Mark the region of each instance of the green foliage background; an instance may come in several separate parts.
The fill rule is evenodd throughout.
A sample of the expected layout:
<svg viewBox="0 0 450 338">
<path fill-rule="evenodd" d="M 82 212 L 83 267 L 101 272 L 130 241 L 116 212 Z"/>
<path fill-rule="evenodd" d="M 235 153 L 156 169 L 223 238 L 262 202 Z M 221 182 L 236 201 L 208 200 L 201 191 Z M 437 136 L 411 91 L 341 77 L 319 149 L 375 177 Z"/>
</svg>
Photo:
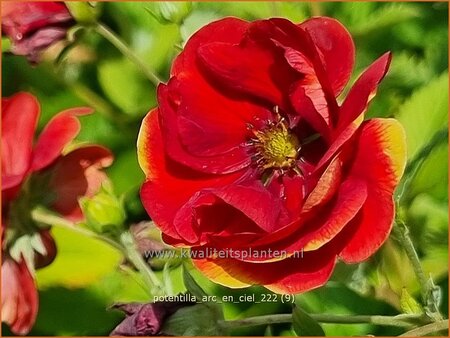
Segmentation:
<svg viewBox="0 0 450 338">
<path fill-rule="evenodd" d="M 448 3 L 386 3 L 364 2 L 360 3 L 250 2 L 202 2 L 196 3 L 118 2 L 98 4 L 101 14 L 99 19 L 110 27 L 131 46 L 146 64 L 167 81 L 171 62 L 190 35 L 206 23 L 227 16 L 234 16 L 250 20 L 278 16 L 300 23 L 312 15 L 326 15 L 338 19 L 348 28 L 355 40 L 357 56 L 353 79 L 376 58 L 389 49 L 394 53 L 392 66 L 366 116 L 396 117 L 404 124 L 408 138 L 408 159 L 414 159 L 438 131 L 448 129 Z M 136 160 L 136 139 L 141 119 L 156 104 L 155 87 L 140 73 L 139 69 L 115 49 L 110 43 L 94 33 L 85 34 L 81 31 L 76 33 L 77 43 L 62 62 L 55 62 L 55 49 L 46 54 L 45 60 L 37 66 L 30 66 L 24 58 L 8 54 L 6 39 L 2 61 L 2 92 L 5 97 L 21 90 L 33 92 L 42 103 L 41 127 L 56 113 L 68 107 L 90 105 L 96 109 L 96 114 L 82 118 L 83 129 L 76 140 L 99 143 L 111 148 L 115 155 L 115 163 L 108 171 L 117 194 L 124 194 L 129 223 L 148 219 L 137 196 L 143 177 Z M 40 309 L 38 319 L 31 335 L 107 335 L 122 318 L 121 314 L 105 309 L 115 301 L 146 301 L 150 297 L 141 286 L 140 278 L 136 273 L 119 269 L 121 256 L 105 244 L 62 229 L 53 229 L 59 251 L 56 261 L 50 266 L 38 272 L 37 280 L 40 294 Z M 354 266 L 338 266 L 330 282 L 324 287 L 296 297 L 306 311 L 313 313 L 393 315 L 401 311 L 400 296 L 404 287 L 416 299 L 420 298 L 418 286 L 411 267 L 404 253 L 392 237 L 368 262 Z M 417 172 L 405 186 L 400 211 L 404 214 L 425 269 L 443 289 L 442 311 L 448 316 L 448 240 L 448 141 L 431 149 Z M 255 304 L 224 304 L 225 318 L 232 319 L 265 314 L 290 312 L 292 307 L 279 303 Z M 326 324 L 322 326 L 327 335 L 394 335 L 400 332 L 394 328 L 372 326 L 368 324 L 348 325 Z M 276 325 L 269 328 L 263 326 L 235 331 L 240 335 L 294 335 L 288 325 Z M 248 290 L 231 290 L 215 285 L 194 274 L 208 293 L 220 295 L 267 292 L 257 287 Z M 180 269 L 171 272 L 177 290 L 184 290 Z"/>
</svg>

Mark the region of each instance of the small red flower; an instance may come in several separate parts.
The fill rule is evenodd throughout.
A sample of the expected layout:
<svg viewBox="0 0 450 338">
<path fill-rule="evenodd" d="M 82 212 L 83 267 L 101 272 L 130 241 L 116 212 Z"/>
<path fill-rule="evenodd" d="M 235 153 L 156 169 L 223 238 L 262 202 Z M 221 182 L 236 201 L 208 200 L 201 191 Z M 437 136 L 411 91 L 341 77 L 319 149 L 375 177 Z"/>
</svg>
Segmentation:
<svg viewBox="0 0 450 338">
<path fill-rule="evenodd" d="M 17 262 L 7 257 L 3 259 L 1 271 L 2 293 L 2 320 L 10 325 L 11 330 L 16 334 L 24 335 L 27 334 L 34 323 L 38 312 L 38 295 L 33 277 L 30 272 L 24 260 Z"/>
<path fill-rule="evenodd" d="M 66 38 L 67 29 L 75 23 L 64 2 L 2 2 L 1 6 L 2 12 L 2 31 L 12 40 L 12 53 L 26 56 L 31 62 L 37 62 L 41 51 L 58 41 Z"/>
<path fill-rule="evenodd" d="M 27 334 L 34 323 L 37 311 L 37 293 L 35 289 L 33 277 L 35 268 L 41 268 L 51 263 L 56 256 L 56 245 L 48 230 L 39 228 L 33 223 L 30 213 L 35 205 L 43 205 L 72 220 L 79 220 L 83 217 L 77 199 L 82 196 L 93 196 L 99 189 L 106 176 L 101 170 L 112 163 L 112 155 L 108 149 L 97 145 L 87 145 L 76 148 L 66 153 L 65 149 L 78 133 L 81 128 L 77 116 L 91 113 L 91 108 L 73 108 L 57 114 L 45 127 L 35 143 L 34 137 L 40 112 L 39 104 L 35 97 L 28 93 L 19 93 L 9 98 L 2 99 L 2 150 L 1 154 L 2 176 L 2 250 L 6 258 L 2 264 L 2 304 L 8 304 L 2 317 L 11 327 L 12 331 L 17 334 Z M 34 236 L 35 240 L 25 243 L 33 243 L 37 240 L 42 244 L 31 248 L 35 259 L 25 259 L 12 254 L 9 250 L 17 243 L 10 239 L 23 237 Z M 4 236 L 5 231 L 13 232 L 15 236 Z M 24 291 L 17 296 L 18 289 Z M 11 275 L 7 277 L 3 271 Z"/>
<path fill-rule="evenodd" d="M 336 100 L 350 78 L 354 62 L 354 44 L 347 30 L 336 19 L 317 17 L 296 25 L 285 19 L 261 20 L 249 23 L 235 18 L 227 18 L 207 25 L 192 36 L 173 64 L 169 82 L 158 87 L 158 108 L 150 112 L 143 121 L 138 142 L 139 161 L 147 177 L 140 194 L 146 210 L 161 230 L 167 243 L 190 248 L 197 268 L 215 282 L 232 287 L 241 287 L 259 283 L 278 293 L 299 293 L 318 287 L 329 279 L 337 258 L 349 263 L 361 262 L 373 254 L 387 238 L 393 222 L 394 213 L 393 192 L 403 172 L 405 163 L 405 137 L 401 125 L 393 119 L 374 119 L 363 122 L 364 113 L 390 63 L 391 56 L 388 52 L 377 60 L 360 76 L 341 103 Z"/>
</svg>

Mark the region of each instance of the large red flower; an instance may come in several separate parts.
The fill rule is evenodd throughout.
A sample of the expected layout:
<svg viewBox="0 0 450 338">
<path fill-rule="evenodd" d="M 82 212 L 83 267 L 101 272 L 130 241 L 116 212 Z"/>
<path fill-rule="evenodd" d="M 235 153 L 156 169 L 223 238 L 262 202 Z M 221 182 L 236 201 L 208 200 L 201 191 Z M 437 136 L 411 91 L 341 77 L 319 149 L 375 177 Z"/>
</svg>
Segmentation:
<svg viewBox="0 0 450 338">
<path fill-rule="evenodd" d="M 56 254 L 56 246 L 48 230 L 39 227 L 33 223 L 30 213 L 35 205 L 43 205 L 72 220 L 79 220 L 82 216 L 77 199 L 82 196 L 91 196 L 97 192 L 107 175 L 100 170 L 112 163 L 112 155 L 108 149 L 97 145 L 87 145 L 75 148 L 68 152 L 65 149 L 78 133 L 81 128 L 77 116 L 91 113 L 91 108 L 73 108 L 57 114 L 45 127 L 35 143 L 34 138 L 40 111 L 39 104 L 35 97 L 28 93 L 19 93 L 9 98 L 2 99 L 1 169 L 2 169 L 2 250 L 5 258 L 2 264 L 2 319 L 10 325 L 13 332 L 17 334 L 26 334 L 34 323 L 38 307 L 33 275 L 34 269 L 43 267 L 51 263 Z M 16 238 L 34 238 L 27 242 L 32 248 L 20 248 L 29 253 L 31 249 L 34 256 L 32 260 L 10 253 L 10 249 L 16 245 Z M 36 241 L 40 243 L 35 247 L 31 246 Z M 3 234 L 9 232 L 9 237 Z"/>
<path fill-rule="evenodd" d="M 298 293 L 323 285 L 330 277 L 337 258 L 349 263 L 364 261 L 381 246 L 390 232 L 394 215 L 393 192 L 403 172 L 405 161 L 405 137 L 402 127 L 394 119 L 374 119 L 363 122 L 364 113 L 389 65 L 391 56 L 388 52 L 374 62 L 357 80 L 341 104 L 337 99 L 350 78 L 354 62 L 354 45 L 350 35 L 337 20 L 320 16 L 296 25 L 285 19 L 273 19 L 248 22 L 231 17 L 207 25 L 193 35 L 173 64 L 169 82 L 158 87 L 158 108 L 150 112 L 143 121 L 138 142 L 139 161 L 146 175 L 141 195 L 146 210 L 160 228 L 167 243 L 190 248 L 197 268 L 214 281 L 232 287 L 259 284 L 279 293 Z"/>
</svg>

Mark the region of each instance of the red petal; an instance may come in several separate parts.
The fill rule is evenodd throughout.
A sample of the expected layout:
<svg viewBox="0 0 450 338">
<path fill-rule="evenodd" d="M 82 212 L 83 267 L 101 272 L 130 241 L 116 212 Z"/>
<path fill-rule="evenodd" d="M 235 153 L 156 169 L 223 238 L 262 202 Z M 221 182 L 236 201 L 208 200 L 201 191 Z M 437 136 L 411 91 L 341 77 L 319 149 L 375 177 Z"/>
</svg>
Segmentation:
<svg viewBox="0 0 450 338">
<path fill-rule="evenodd" d="M 406 161 L 406 144 L 404 130 L 397 121 L 392 119 L 372 119 L 363 124 L 358 143 L 358 148 L 354 164 L 350 174 L 366 181 L 368 186 L 368 198 L 359 216 L 346 230 L 348 243 L 340 256 L 346 262 L 353 263 L 365 260 L 377 250 L 387 238 L 391 229 L 395 213 L 393 199 L 393 193 L 402 175 Z"/>
<path fill-rule="evenodd" d="M 330 133 L 329 116 L 327 106 L 321 106 L 326 109 L 321 110 L 322 114 L 319 112 L 314 104 L 313 98 L 306 94 L 306 89 L 303 83 L 299 81 L 293 87 L 291 95 L 291 102 L 298 115 L 302 117 L 310 126 L 328 141 L 330 137 Z M 316 99 L 316 105 L 318 102 Z"/>
<path fill-rule="evenodd" d="M 78 203 L 78 198 L 82 196 L 90 197 L 99 191 L 101 185 L 107 178 L 106 174 L 101 170 L 112 164 L 113 156 L 109 150 L 100 146 L 93 145 L 78 148 L 60 158 L 55 162 L 50 184 L 52 192 L 56 194 L 56 199 L 53 204 L 53 208 L 70 220 L 80 220 L 82 216 Z"/>
<path fill-rule="evenodd" d="M 319 52 L 320 45 L 316 46 L 313 38 L 302 28 L 285 19 L 276 18 L 274 19 L 255 21 L 249 28 L 249 35 L 256 40 L 270 40 L 272 44 L 283 50 L 285 58 L 289 65 L 304 77 L 297 78 L 304 88 L 306 94 L 311 100 L 316 109 L 322 116 L 328 124 L 334 123 L 334 116 L 337 112 L 338 108 L 333 90 L 325 68 Z M 294 82 L 291 77 L 290 85 Z M 297 111 L 300 115 L 302 111 Z"/>
<path fill-rule="evenodd" d="M 303 257 L 293 257 L 274 262 L 264 263 L 251 263 L 229 258 L 221 259 L 193 259 L 193 264 L 210 279 L 217 283 L 233 288 L 246 286 L 255 284 L 262 285 L 271 290 L 278 293 L 289 294 L 295 294 L 303 292 L 319 287 L 326 283 L 332 272 L 334 265 L 336 256 L 335 249 L 330 246 L 325 246 L 318 251 L 304 253 Z"/>
<path fill-rule="evenodd" d="M 349 33 L 343 25 L 338 21 L 334 19 L 326 17 L 316 17 L 303 22 L 299 26 L 308 32 L 319 51 L 327 74 L 334 92 L 335 96 L 338 96 L 350 78 L 354 63 L 355 57 L 355 50 L 353 41 Z"/>
<path fill-rule="evenodd" d="M 194 194 L 204 188 L 213 188 L 227 185 L 242 176 L 242 172 L 225 175 L 209 175 L 200 173 L 177 163 L 167 157 L 164 151 L 164 147 L 159 122 L 159 115 L 157 110 L 153 110 L 144 118 L 138 138 L 138 157 L 140 165 L 146 175 L 147 180 L 143 185 L 141 191 L 141 198 L 145 208 L 155 222 L 165 234 L 176 239 L 181 239 L 174 227 L 173 222 L 175 214 Z"/>
<path fill-rule="evenodd" d="M 357 80 L 351 89 L 342 105 L 339 116 L 339 120 L 337 130 L 338 134 L 352 122 L 360 117 L 366 110 L 371 99 L 375 96 L 378 85 L 387 73 L 391 59 L 391 52 L 386 53 L 370 65 Z"/>
<path fill-rule="evenodd" d="M 198 51 L 200 59 L 206 66 L 210 76 L 218 81 L 227 88 L 230 88 L 242 94 L 249 94 L 262 100 L 269 101 L 273 106 L 278 105 L 286 108 L 286 94 L 291 83 L 300 78 L 299 74 L 293 73 L 284 59 L 283 53 L 267 46 L 261 45 L 249 39 L 245 39 L 238 45 L 227 43 L 213 43 L 202 46 Z"/>
<path fill-rule="evenodd" d="M 172 66 L 171 75 L 182 78 L 187 78 L 198 77 L 200 73 L 198 69 L 197 60 L 197 52 L 200 46 L 213 42 L 239 43 L 242 38 L 244 33 L 250 23 L 237 18 L 225 18 L 211 23 L 203 27 L 190 37 L 184 49 L 175 60 Z"/>
<path fill-rule="evenodd" d="M 208 234 L 206 237 L 216 237 L 220 240 L 221 236 L 230 236 L 243 234 L 270 233 L 274 231 L 279 227 L 284 225 L 283 221 L 287 221 L 279 199 L 275 198 L 259 183 L 249 185 L 235 184 L 216 189 L 205 189 L 194 195 L 179 211 L 175 217 L 174 223 L 181 237 L 185 238 L 186 234 L 191 236 L 185 240 L 197 243 L 202 233 Z M 229 237 L 227 241 L 228 246 L 236 246 L 235 242 Z"/>
<path fill-rule="evenodd" d="M 189 84 L 185 81 L 181 82 L 173 77 L 167 86 L 161 85 L 158 89 L 158 94 L 160 106 L 161 124 L 167 153 L 172 159 L 202 172 L 219 173 L 226 173 L 242 169 L 250 163 L 250 158 L 244 146 L 249 134 L 248 123 L 255 124 L 255 119 L 262 119 L 271 113 L 256 106 L 245 102 L 228 99 L 202 82 L 198 82 Z"/>
<path fill-rule="evenodd" d="M 339 152 L 351 139 L 355 134 L 359 127 L 362 121 L 357 120 L 350 124 L 343 130 L 341 132 L 332 143 L 329 147 L 316 166 L 315 170 L 319 172 L 322 170 L 323 166 L 328 164 Z"/>
<path fill-rule="evenodd" d="M 2 133 L 1 137 L 2 141 L 1 147 L 2 167 L 2 181 L 7 182 L 7 186 L 2 186 L 2 190 L 6 187 L 10 188 L 20 183 L 24 175 L 28 172 L 31 162 L 33 139 L 40 111 L 39 104 L 36 98 L 30 94 L 23 92 L 15 95 L 8 99 L 2 99 Z"/>
<path fill-rule="evenodd" d="M 245 140 L 242 136 L 245 131 L 247 120 L 251 120 L 255 111 L 244 102 L 229 99 L 223 92 L 215 90 L 212 85 L 208 82 L 199 66 L 198 51 L 201 46 L 213 42 L 239 43 L 248 25 L 245 21 L 234 18 L 226 18 L 207 25 L 194 34 L 188 41 L 183 51 L 174 61 L 171 72 L 173 77 L 168 85 L 172 87 L 174 83 L 178 88 L 169 90 L 164 86 L 160 86 L 158 95 L 160 107 L 162 112 L 161 125 L 164 129 L 164 138 L 168 153 L 174 160 L 203 172 L 221 173 L 234 171 L 246 166 L 249 162 L 248 158 L 239 145 Z M 229 126 L 229 128 L 218 128 L 223 125 Z M 198 133 L 205 137 L 196 137 Z M 222 155 L 227 151 L 227 156 Z"/>
<path fill-rule="evenodd" d="M 260 241 L 256 241 L 247 245 L 257 250 L 283 250 L 289 254 L 299 251 L 311 251 L 320 248 L 333 240 L 349 222 L 353 220 L 363 206 L 367 196 L 367 190 L 365 182 L 354 178 L 350 178 L 342 183 L 339 190 L 336 195 L 335 199 L 331 204 L 320 207 L 315 212 L 303 215 L 299 220 L 282 229 L 280 232 L 286 232 L 283 237 L 276 233 L 271 234 L 271 237 L 264 238 Z M 267 257 L 260 257 L 249 261 L 268 261 Z M 263 245 L 259 244 L 265 240 L 267 242 Z M 292 228 L 291 233 L 288 233 L 288 228 Z"/>
<path fill-rule="evenodd" d="M 316 208 L 320 207 L 329 201 L 334 195 L 338 190 L 341 183 L 342 170 L 342 166 L 340 158 L 336 156 L 331 162 L 320 177 L 316 184 L 314 188 L 308 196 L 305 201 L 302 209 L 302 213 L 306 214 L 312 210 Z"/>
<path fill-rule="evenodd" d="M 33 278 L 23 260 L 18 263 L 9 258 L 5 258 L 2 264 L 1 274 L 2 278 L 2 291 L 1 295 L 2 301 L 2 321 L 6 322 L 10 327 L 12 332 L 17 335 L 26 335 L 30 331 L 34 324 L 38 310 L 38 295 Z"/>
<path fill-rule="evenodd" d="M 52 163 L 59 156 L 60 156 L 65 146 L 69 144 L 73 140 L 80 130 L 80 123 L 76 117 L 89 114 L 93 111 L 91 108 L 74 108 L 61 112 L 51 119 L 42 132 L 34 149 L 33 157 L 32 170 L 36 171 L 44 168 Z"/>
</svg>

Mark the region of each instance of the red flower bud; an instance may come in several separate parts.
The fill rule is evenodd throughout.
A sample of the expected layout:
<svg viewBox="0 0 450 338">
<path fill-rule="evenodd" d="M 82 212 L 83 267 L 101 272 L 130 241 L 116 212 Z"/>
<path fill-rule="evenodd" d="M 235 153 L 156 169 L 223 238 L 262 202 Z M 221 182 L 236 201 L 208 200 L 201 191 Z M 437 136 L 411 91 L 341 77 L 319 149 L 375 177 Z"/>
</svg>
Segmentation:
<svg viewBox="0 0 450 338">
<path fill-rule="evenodd" d="M 28 60 L 32 62 L 37 62 L 41 51 L 58 41 L 64 39 L 68 28 L 75 23 L 64 2 L 4 2 L 1 4 L 2 14 L 2 31 L 12 40 L 12 52 L 17 55 L 22 55 L 27 56 Z"/>
</svg>

